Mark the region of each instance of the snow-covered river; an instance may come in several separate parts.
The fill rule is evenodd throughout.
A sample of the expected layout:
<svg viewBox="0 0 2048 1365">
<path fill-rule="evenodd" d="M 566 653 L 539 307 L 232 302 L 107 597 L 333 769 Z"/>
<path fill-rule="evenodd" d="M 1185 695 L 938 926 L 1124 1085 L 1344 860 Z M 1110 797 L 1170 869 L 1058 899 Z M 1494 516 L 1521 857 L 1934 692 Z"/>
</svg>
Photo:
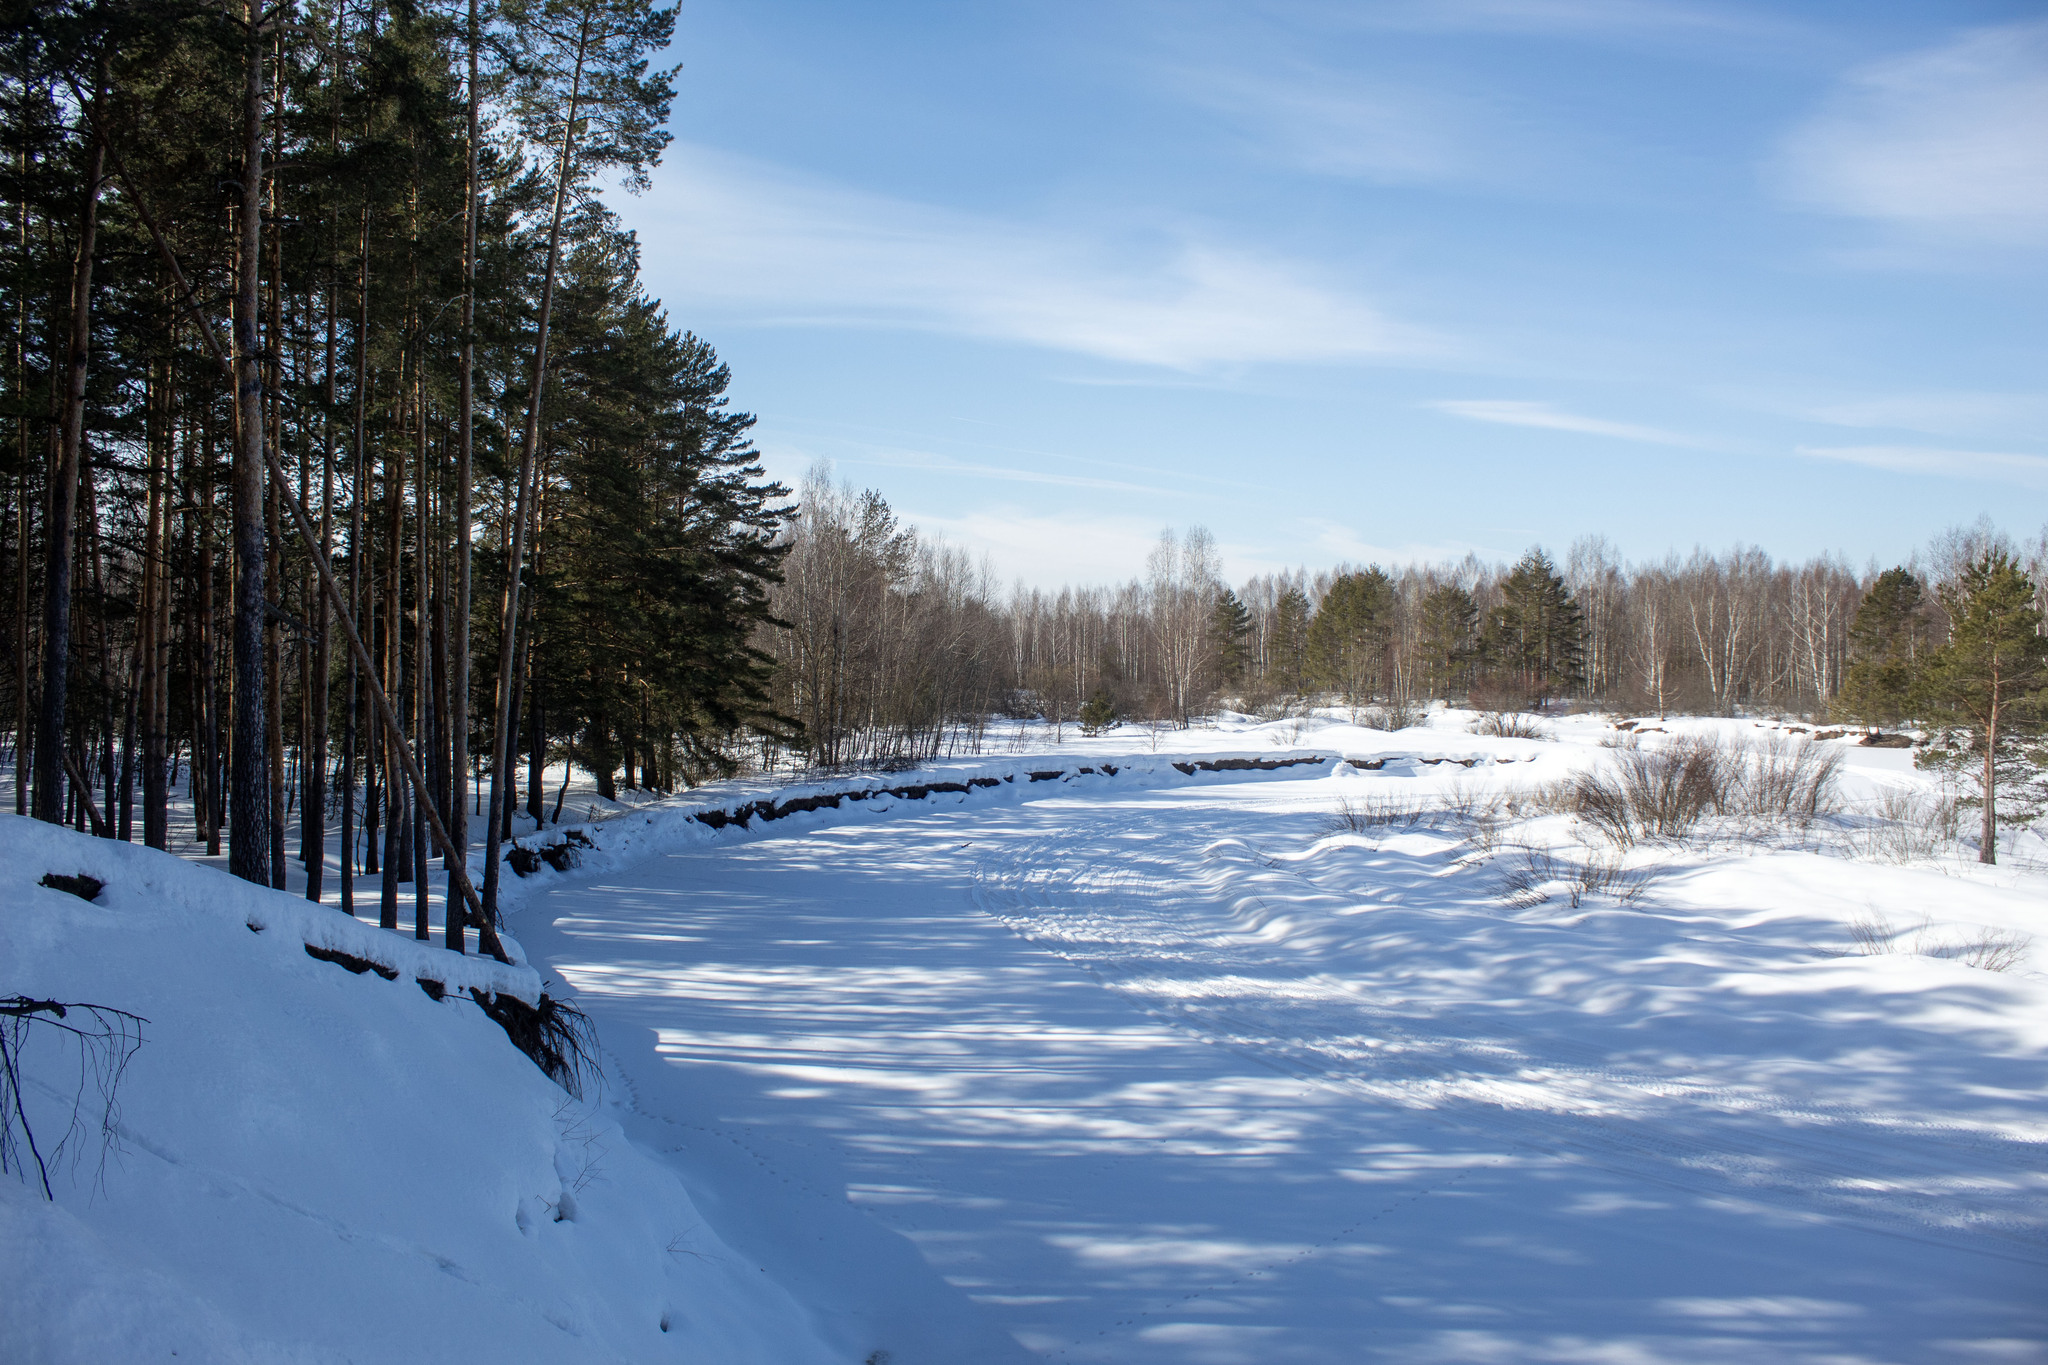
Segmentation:
<svg viewBox="0 0 2048 1365">
<path fill-rule="evenodd" d="M 1699 862 L 1663 877 L 1636 903 L 1509 905 L 1499 897 L 1500 865 L 1464 867 L 1448 831 L 1321 838 L 1334 778 L 1200 782 L 1155 790 L 1060 788 L 1039 798 L 839 813 L 658 857 L 536 897 L 515 926 L 535 961 L 570 983 L 598 1026 L 643 1139 L 752 1192 L 715 1212 L 721 1236 L 791 1283 L 862 1283 L 832 1231 L 849 1203 L 897 1234 L 1025 1349 L 1047 1360 L 1122 1362 L 2035 1360 L 2048 1336 L 2048 1191 L 2039 1114 L 2039 985 L 1923 958 L 1838 956 L 1828 949 L 1861 906 L 1920 905 L 1953 880 L 1796 853 Z M 949 1359 L 947 1323 L 904 1321 L 898 1360 Z"/>
</svg>

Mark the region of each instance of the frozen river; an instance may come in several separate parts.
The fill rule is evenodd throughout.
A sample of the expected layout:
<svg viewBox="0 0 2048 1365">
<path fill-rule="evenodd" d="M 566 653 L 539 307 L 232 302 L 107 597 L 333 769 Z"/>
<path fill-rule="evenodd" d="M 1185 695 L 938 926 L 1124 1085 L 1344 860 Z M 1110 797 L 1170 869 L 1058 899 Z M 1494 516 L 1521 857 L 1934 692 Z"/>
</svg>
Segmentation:
<svg viewBox="0 0 2048 1365">
<path fill-rule="evenodd" d="M 719 1213 L 720 1233 L 783 1277 L 832 1279 L 829 1250 L 805 1251 L 811 1213 L 849 1203 L 900 1237 L 1027 1351 L 1047 1360 L 1106 1362 L 1610 1361 L 2035 1361 L 2048 1334 L 2041 1091 L 2038 983 L 1917 959 L 1840 957 L 1822 949 L 1873 896 L 1911 904 L 1944 877 L 1793 853 L 1690 862 L 1625 906 L 1605 897 L 1515 907 L 1499 895 L 1502 858 L 1470 866 L 1448 829 L 1326 838 L 1318 822 L 1343 784 L 1318 776 L 1123 791 L 1113 783 L 795 819 L 758 834 L 663 855 L 535 898 L 514 925 L 535 961 L 571 984 L 597 1024 L 646 1141 L 746 1176 L 759 1203 Z M 898 1365 L 947 1357 L 944 1325 L 907 1326 Z"/>
</svg>

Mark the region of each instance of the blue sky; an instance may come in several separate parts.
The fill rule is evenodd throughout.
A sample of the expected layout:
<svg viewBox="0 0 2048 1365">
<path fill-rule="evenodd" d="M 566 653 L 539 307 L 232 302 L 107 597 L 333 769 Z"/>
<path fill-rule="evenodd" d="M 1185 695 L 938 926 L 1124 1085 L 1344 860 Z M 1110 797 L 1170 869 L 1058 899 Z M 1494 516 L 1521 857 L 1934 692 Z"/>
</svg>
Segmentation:
<svg viewBox="0 0 2048 1365">
<path fill-rule="evenodd" d="M 1752 541 L 1779 557 L 1903 558 L 1937 529 L 1984 514 L 2025 533 L 2048 518 L 2048 4 L 1958 1 L 1746 5 L 1650 0 L 947 4 L 684 0 L 675 54 L 684 64 L 670 151 L 648 195 L 613 200 L 642 238 L 648 287 L 728 360 L 772 471 L 791 481 L 818 458 L 1011 577 L 1045 585 L 1134 574 L 1162 526 L 1207 525 L 1233 578 L 1288 565 L 1518 553 L 1602 532 L 1630 559 Z"/>
</svg>

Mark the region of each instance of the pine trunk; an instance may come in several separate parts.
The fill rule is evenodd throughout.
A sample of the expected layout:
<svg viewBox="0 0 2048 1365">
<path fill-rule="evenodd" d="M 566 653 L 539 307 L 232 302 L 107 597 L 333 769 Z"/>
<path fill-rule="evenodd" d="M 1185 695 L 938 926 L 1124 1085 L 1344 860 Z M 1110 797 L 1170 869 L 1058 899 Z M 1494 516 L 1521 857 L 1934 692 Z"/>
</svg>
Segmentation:
<svg viewBox="0 0 2048 1365">
<path fill-rule="evenodd" d="M 243 118 L 244 139 L 237 262 L 235 377 L 237 422 L 231 496 L 234 564 L 234 663 L 229 820 L 230 871 L 245 880 L 266 885 L 270 882 L 271 810 L 266 723 L 265 617 L 266 596 L 264 394 L 258 321 L 261 298 L 265 61 L 258 0 L 243 0 L 247 30 Z"/>
<path fill-rule="evenodd" d="M 472 541 L 471 471 L 473 450 L 475 285 L 477 261 L 479 176 L 478 145 L 480 130 L 479 57 L 481 34 L 478 0 L 469 0 L 467 39 L 467 128 L 463 274 L 462 333 L 459 370 L 455 527 L 457 540 L 457 575 L 451 686 L 451 772 L 456 784 L 467 784 L 470 768 L 468 740 L 471 675 Z M 456 792 L 449 809 L 451 839 L 465 854 L 469 846 L 469 803 L 464 792 Z M 466 949 L 459 918 L 450 914 L 446 928 L 446 946 L 459 953 Z M 448 903 L 455 901 L 451 886 Z"/>
<path fill-rule="evenodd" d="M 36 725 L 34 812 L 38 818 L 58 824 L 64 822 L 64 749 L 71 646 L 71 579 L 86 386 L 90 356 L 92 279 L 96 246 L 97 212 L 105 160 L 105 144 L 95 137 L 90 147 L 72 281 L 72 303 L 59 436 L 59 454 L 50 489 L 47 521 L 41 714 Z"/>
<path fill-rule="evenodd" d="M 498 918 L 496 895 L 499 878 L 499 828 L 495 813 L 502 808 L 509 821 L 510 803 L 501 804 L 501 786 L 509 777 L 516 744 L 516 717 L 511 705 L 516 684 L 514 671 L 520 600 L 519 574 L 525 557 L 529 503 L 537 459 L 542 402 L 546 377 L 550 323 L 560 263 L 562 229 L 571 180 L 585 53 L 584 45 L 579 41 L 557 163 L 557 186 L 554 199 L 526 414 L 522 434 L 518 489 L 501 621 L 498 681 L 499 703 L 495 729 L 491 808 L 494 813 L 487 849 L 483 898 L 485 914 L 495 923 Z"/>
</svg>

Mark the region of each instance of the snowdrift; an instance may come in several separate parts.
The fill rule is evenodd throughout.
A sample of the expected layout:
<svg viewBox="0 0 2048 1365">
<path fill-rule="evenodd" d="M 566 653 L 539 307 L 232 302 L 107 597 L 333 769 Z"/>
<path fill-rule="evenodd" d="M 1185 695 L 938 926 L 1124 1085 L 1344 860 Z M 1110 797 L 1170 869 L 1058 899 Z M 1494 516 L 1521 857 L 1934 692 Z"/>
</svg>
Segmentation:
<svg viewBox="0 0 2048 1365">
<path fill-rule="evenodd" d="M 543 1075 L 467 995 L 470 988 L 536 1000 L 544 983 L 532 969 L 447 953 L 153 851 L 0 816 L 0 993 L 119 1006 L 147 1020 L 103 1139 L 92 1103 L 51 1177 L 56 1202 L 11 1175 L 0 1181 L 0 1358 L 10 1362 L 407 1360 L 845 1362 L 848 1344 L 825 1341 L 810 1311 L 710 1228 L 678 1173 L 627 1141 L 605 1109 L 577 1102 Z M 45 1154 L 66 1131 L 80 1086 L 78 1053 L 45 1028 L 25 1040 L 23 1098 Z M 38 884 L 49 872 L 105 882 L 93 901 Z M 307 954 L 307 944 L 389 969 L 356 974 Z M 416 981 L 446 985 L 437 1002 Z"/>
</svg>

